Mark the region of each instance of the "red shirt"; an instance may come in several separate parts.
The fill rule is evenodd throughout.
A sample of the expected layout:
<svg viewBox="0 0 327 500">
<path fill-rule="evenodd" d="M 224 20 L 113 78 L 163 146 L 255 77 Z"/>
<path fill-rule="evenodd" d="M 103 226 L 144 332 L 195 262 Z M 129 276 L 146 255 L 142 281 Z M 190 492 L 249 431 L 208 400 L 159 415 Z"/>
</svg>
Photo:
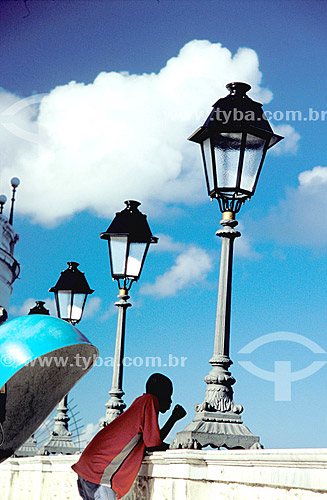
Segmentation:
<svg viewBox="0 0 327 500">
<path fill-rule="evenodd" d="M 79 476 L 91 482 L 111 487 L 117 494 L 118 499 L 125 495 L 130 489 L 139 470 L 144 456 L 145 448 L 157 446 L 162 443 L 158 422 L 159 405 L 157 397 L 146 393 L 136 399 L 127 410 L 99 432 L 87 446 L 81 455 L 79 461 L 71 467 Z"/>
</svg>

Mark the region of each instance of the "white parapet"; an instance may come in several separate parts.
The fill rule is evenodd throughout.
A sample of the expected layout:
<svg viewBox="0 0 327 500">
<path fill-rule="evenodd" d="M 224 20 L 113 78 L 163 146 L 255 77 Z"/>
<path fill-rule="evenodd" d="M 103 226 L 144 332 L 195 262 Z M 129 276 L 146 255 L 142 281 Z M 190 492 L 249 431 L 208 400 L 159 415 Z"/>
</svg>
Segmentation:
<svg viewBox="0 0 327 500">
<path fill-rule="evenodd" d="M 327 499 L 327 449 L 306 449 L 272 450 L 173 450 L 152 453 L 144 459 L 139 475 L 130 492 L 124 499 L 129 500 L 265 500 L 314 500 Z M 76 475 L 69 467 L 78 460 L 78 455 L 60 456 L 10 458 L 0 465 L 0 500 L 80 500 L 76 485 Z"/>
</svg>

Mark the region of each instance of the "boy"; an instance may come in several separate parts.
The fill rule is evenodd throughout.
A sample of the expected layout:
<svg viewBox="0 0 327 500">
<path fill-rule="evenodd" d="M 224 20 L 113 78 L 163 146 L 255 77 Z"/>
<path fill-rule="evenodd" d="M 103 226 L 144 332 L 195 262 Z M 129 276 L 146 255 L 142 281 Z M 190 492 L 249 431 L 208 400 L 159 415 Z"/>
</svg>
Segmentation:
<svg viewBox="0 0 327 500">
<path fill-rule="evenodd" d="M 171 407 L 173 387 L 171 380 L 158 372 L 150 376 L 146 384 L 146 393 L 136 399 L 128 409 L 98 433 L 84 450 L 79 460 L 72 468 L 78 475 L 78 486 L 81 497 L 85 500 L 115 500 L 121 498 L 129 491 L 140 468 L 144 456 L 145 448 L 149 451 L 166 450 L 170 446 L 163 441 L 177 421 L 187 414 L 181 406 L 176 405 L 169 419 L 160 431 L 158 424 L 158 412 L 164 413 Z"/>
</svg>

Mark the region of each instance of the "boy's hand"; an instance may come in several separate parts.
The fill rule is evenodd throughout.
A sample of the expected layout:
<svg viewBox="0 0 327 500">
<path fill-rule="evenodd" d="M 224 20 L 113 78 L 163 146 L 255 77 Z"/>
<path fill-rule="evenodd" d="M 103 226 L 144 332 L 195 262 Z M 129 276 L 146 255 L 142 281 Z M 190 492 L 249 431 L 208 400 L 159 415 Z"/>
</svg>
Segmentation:
<svg viewBox="0 0 327 500">
<path fill-rule="evenodd" d="M 147 448 L 146 447 L 146 452 L 163 451 L 165 451 L 170 448 L 168 447 L 171 445 L 167 444 L 169 443 L 163 442 L 161 444 L 155 447 Z"/>
<path fill-rule="evenodd" d="M 177 421 L 181 419 L 186 416 L 187 412 L 185 410 L 182 406 L 177 404 L 174 408 L 172 412 L 172 417 L 173 417 L 175 421 Z"/>
</svg>

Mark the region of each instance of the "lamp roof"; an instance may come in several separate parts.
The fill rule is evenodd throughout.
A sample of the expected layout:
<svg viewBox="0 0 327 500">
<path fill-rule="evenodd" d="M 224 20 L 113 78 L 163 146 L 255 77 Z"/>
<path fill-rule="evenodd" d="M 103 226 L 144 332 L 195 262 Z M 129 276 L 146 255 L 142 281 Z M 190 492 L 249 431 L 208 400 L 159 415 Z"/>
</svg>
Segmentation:
<svg viewBox="0 0 327 500">
<path fill-rule="evenodd" d="M 67 262 L 68 268 L 62 272 L 55 286 L 49 289 L 50 292 L 67 291 L 71 291 L 74 293 L 79 293 L 90 294 L 94 292 L 89 286 L 87 281 L 83 272 L 78 269 L 79 264 L 76 262 Z"/>
<path fill-rule="evenodd" d="M 271 146 L 275 144 L 284 137 L 275 135 L 262 109 L 262 104 L 253 100 L 245 94 L 251 89 L 251 85 L 241 82 L 233 82 L 226 85 L 230 93 L 226 96 L 220 99 L 213 105 L 213 109 L 203 125 L 189 137 L 189 140 L 199 143 L 206 139 L 211 132 L 238 132 L 247 131 L 250 133 L 257 133 L 267 138 L 274 136 L 275 140 L 269 145 Z"/>
<path fill-rule="evenodd" d="M 152 235 L 149 225 L 147 221 L 147 216 L 139 211 L 138 208 L 141 203 L 134 200 L 125 200 L 126 208 L 119 212 L 117 212 L 115 217 L 109 226 L 106 232 L 100 234 L 100 238 L 108 240 L 111 236 L 128 235 L 130 242 L 141 243 L 157 243 L 158 239 Z"/>
</svg>

